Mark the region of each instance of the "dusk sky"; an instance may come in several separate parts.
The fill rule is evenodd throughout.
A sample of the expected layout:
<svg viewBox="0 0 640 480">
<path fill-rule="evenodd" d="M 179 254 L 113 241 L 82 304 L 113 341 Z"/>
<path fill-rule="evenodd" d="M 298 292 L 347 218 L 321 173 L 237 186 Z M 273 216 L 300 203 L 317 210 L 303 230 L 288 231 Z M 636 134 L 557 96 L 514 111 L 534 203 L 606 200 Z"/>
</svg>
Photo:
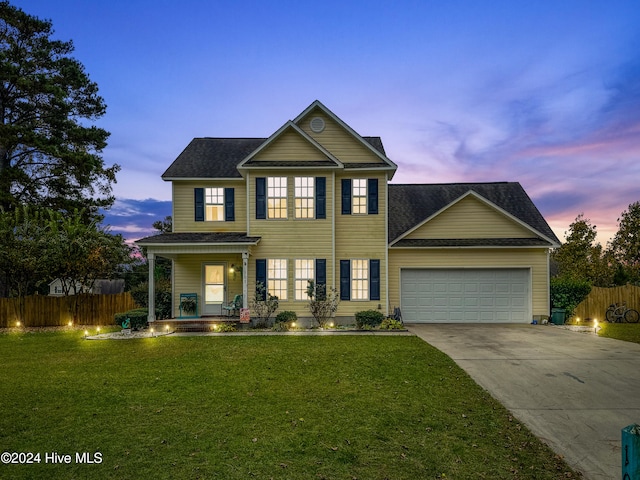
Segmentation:
<svg viewBox="0 0 640 480">
<path fill-rule="evenodd" d="M 60 0 L 9 0 L 28 13 L 53 22 L 56 39 L 74 41 L 75 55 L 98 86 L 109 109 L 97 125 L 112 133 L 103 155 L 107 165 L 122 165 L 114 191 L 117 201 L 105 220 L 114 230 L 132 240 L 150 234 L 152 222 L 170 214 L 171 187 L 159 177 L 193 137 L 267 137 L 318 99 L 362 136 L 381 136 L 389 158 L 399 165 L 393 183 L 427 183 L 519 181 L 562 241 L 570 224 L 581 212 L 596 225 L 603 246 L 617 230 L 617 217 L 640 198 L 640 7 L 637 0 L 441 1 L 350 1 Z"/>
</svg>

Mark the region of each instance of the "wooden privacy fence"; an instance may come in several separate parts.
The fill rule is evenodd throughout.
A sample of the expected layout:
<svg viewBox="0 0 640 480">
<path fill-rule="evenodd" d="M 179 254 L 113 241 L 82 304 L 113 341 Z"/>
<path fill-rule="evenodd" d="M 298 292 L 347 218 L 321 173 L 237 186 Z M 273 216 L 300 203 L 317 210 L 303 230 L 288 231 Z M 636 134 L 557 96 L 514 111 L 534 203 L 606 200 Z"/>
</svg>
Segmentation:
<svg viewBox="0 0 640 480">
<path fill-rule="evenodd" d="M 74 319 L 69 310 L 69 298 L 35 295 L 24 298 L 23 318 L 18 317 L 17 298 L 0 298 L 0 327 L 14 327 L 19 320 L 24 327 L 64 326 Z M 108 325 L 114 323 L 114 314 L 136 308 L 136 304 L 128 291 L 120 294 L 90 295 L 83 295 L 79 298 L 77 318 L 76 323 L 80 325 Z"/>
<path fill-rule="evenodd" d="M 574 318 L 586 319 L 587 318 L 603 320 L 605 315 L 606 310 L 611 304 L 626 301 L 627 306 L 640 311 L 640 287 L 631 285 L 611 288 L 597 287 L 593 287 L 589 295 L 576 308 L 574 314 Z"/>
</svg>

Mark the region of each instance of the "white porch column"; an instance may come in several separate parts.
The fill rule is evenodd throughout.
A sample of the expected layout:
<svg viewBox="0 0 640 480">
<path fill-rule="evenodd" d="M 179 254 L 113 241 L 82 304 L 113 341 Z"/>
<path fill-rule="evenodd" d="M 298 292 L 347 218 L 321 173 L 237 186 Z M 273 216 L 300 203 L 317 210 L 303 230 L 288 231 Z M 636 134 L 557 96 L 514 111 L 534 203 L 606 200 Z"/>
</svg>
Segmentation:
<svg viewBox="0 0 640 480">
<path fill-rule="evenodd" d="M 243 252 L 242 255 L 243 267 L 242 265 L 243 295 L 243 308 L 248 308 L 248 256 L 249 256 L 248 252 Z"/>
<path fill-rule="evenodd" d="M 149 289 L 148 298 L 148 304 L 149 308 L 148 317 L 148 322 L 155 322 L 156 318 L 155 317 L 155 253 L 148 252 L 147 256 L 149 271 L 149 276 L 148 285 Z"/>
</svg>

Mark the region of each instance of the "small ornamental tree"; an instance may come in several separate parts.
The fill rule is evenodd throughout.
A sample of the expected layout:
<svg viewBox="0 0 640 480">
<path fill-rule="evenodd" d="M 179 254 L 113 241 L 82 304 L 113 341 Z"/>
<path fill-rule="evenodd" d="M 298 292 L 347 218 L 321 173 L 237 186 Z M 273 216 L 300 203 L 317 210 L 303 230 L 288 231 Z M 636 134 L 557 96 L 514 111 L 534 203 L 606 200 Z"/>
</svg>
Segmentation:
<svg viewBox="0 0 640 480">
<path fill-rule="evenodd" d="M 256 287 L 254 297 L 250 302 L 250 307 L 252 311 L 252 316 L 257 319 L 258 324 L 268 325 L 270 319 L 273 314 L 278 308 L 279 304 L 278 297 L 272 295 L 267 292 L 265 285 L 261 282 L 256 282 Z"/>
<path fill-rule="evenodd" d="M 320 284 L 316 285 L 314 281 L 308 280 L 307 296 L 309 297 L 309 302 L 308 306 L 312 315 L 320 328 L 325 328 L 329 319 L 333 317 L 338 307 L 340 301 L 338 293 L 335 288 L 331 288 L 327 291 L 326 285 Z"/>
</svg>

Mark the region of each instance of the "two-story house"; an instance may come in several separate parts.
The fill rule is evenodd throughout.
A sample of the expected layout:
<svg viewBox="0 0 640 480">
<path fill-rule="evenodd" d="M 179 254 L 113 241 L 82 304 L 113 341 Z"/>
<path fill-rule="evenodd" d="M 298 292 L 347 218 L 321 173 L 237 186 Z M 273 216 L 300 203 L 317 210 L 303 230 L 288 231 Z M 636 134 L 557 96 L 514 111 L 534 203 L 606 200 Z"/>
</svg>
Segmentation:
<svg viewBox="0 0 640 480">
<path fill-rule="evenodd" d="M 549 314 L 549 250 L 560 243 L 519 183 L 443 184 L 389 184 L 398 167 L 386 156 L 380 137 L 362 137 L 318 100 L 268 138 L 195 138 L 161 176 L 172 184 L 173 232 L 140 239 L 137 244 L 146 247 L 151 268 L 158 255 L 173 260 L 173 312 L 179 318 L 181 294 L 196 293 L 199 317 L 223 315 L 222 307 L 240 293 L 246 308 L 258 282 L 279 299 L 279 310 L 293 310 L 302 319 L 310 319 L 307 292 L 308 279 L 338 289 L 341 300 L 335 320 L 350 324 L 357 311 L 376 309 L 387 315 L 399 306 L 405 322 L 530 322 L 534 316 Z M 148 320 L 154 321 L 153 307 Z"/>
</svg>

